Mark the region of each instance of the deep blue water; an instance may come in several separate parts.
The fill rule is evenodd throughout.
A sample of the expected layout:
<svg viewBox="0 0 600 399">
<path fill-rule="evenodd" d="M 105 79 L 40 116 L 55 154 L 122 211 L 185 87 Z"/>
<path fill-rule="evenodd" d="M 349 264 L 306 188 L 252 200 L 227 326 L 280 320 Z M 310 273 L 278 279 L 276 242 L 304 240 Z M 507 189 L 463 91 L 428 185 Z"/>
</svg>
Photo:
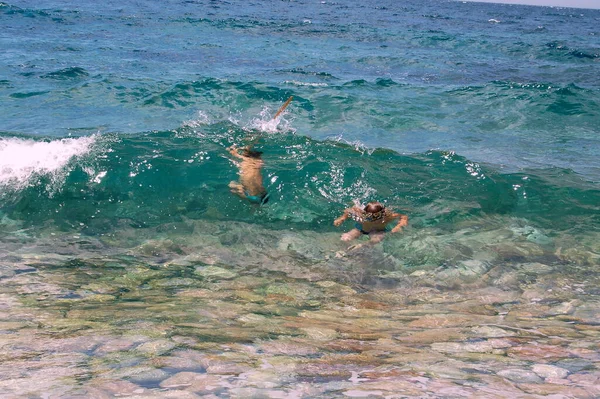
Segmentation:
<svg viewBox="0 0 600 399">
<path fill-rule="evenodd" d="M 189 217 L 211 219 L 210 206 L 219 203 L 219 218 L 277 224 L 292 221 L 313 229 L 331 230 L 331 217 L 354 200 L 381 199 L 411 214 L 417 227 L 495 214 L 525 218 L 538 227 L 553 230 L 597 231 L 600 196 L 600 138 L 600 11 L 594 10 L 437 1 L 270 1 L 234 2 L 168 0 L 129 2 L 14 1 L 0 4 L 0 213 L 31 226 L 86 226 L 88 234 L 101 234 L 125 216 L 141 227 Z M 243 202 L 229 194 L 226 183 L 236 178 L 236 170 L 225 158 L 225 147 L 257 133 L 263 136 L 258 146 L 265 152 L 267 185 L 274 199 L 258 220 Z M 277 109 L 292 94 L 295 99 L 280 121 L 269 121 Z M 454 210 L 431 215 L 433 205 Z M 92 217 L 102 209 L 104 221 Z"/>
</svg>

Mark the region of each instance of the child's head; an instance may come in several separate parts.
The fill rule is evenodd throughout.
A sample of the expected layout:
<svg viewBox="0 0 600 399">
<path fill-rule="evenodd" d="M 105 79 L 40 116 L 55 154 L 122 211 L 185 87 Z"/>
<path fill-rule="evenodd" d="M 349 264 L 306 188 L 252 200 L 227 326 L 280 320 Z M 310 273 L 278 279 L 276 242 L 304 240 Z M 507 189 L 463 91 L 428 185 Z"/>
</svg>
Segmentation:
<svg viewBox="0 0 600 399">
<path fill-rule="evenodd" d="M 255 151 L 248 148 L 245 148 L 243 152 L 243 156 L 256 159 L 260 159 L 261 158 L 262 152 L 260 151 Z"/>
<path fill-rule="evenodd" d="M 379 202 L 375 201 L 371 201 L 364 207 L 365 217 L 366 221 L 375 221 L 380 220 L 384 218 L 385 210 L 385 206 Z"/>
<path fill-rule="evenodd" d="M 364 211 L 368 213 L 375 213 L 380 212 L 385 209 L 385 206 L 379 202 L 375 201 L 371 201 L 373 202 L 370 202 L 364 207 Z"/>
</svg>

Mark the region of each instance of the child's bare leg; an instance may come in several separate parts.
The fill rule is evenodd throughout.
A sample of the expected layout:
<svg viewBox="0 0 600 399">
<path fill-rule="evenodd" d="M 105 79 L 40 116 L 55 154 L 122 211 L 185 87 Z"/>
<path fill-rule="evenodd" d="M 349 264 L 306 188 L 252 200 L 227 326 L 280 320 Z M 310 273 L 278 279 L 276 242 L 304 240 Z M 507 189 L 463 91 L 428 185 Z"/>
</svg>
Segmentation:
<svg viewBox="0 0 600 399">
<path fill-rule="evenodd" d="M 355 228 L 343 234 L 342 233 L 341 240 L 344 241 L 350 241 L 360 237 L 361 233 L 358 229 Z"/>
<path fill-rule="evenodd" d="M 374 244 L 381 242 L 385 236 L 385 232 L 381 231 L 377 231 L 375 232 L 371 232 L 369 235 L 369 241 L 373 243 Z"/>
</svg>

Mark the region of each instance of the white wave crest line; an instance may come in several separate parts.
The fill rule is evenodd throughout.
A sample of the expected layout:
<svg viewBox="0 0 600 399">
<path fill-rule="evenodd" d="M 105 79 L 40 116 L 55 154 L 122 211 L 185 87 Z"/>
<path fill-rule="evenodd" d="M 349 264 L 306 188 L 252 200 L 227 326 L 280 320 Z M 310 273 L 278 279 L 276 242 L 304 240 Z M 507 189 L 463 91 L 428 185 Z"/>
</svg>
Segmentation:
<svg viewBox="0 0 600 399">
<path fill-rule="evenodd" d="M 335 136 L 329 137 L 326 140 L 333 142 L 342 143 L 348 145 L 352 147 L 357 151 L 363 154 L 368 153 L 366 154 L 371 155 L 377 149 L 368 147 L 367 145 L 363 143 L 359 140 L 350 141 L 345 139 L 342 134 L 340 134 Z"/>
<path fill-rule="evenodd" d="M 34 175 L 49 175 L 52 181 L 61 180 L 61 174 L 72 159 L 87 154 L 91 149 L 96 140 L 96 136 L 88 136 L 79 138 L 67 138 L 49 141 L 39 141 L 16 138 L 0 138 L 0 186 L 8 186 L 14 189 L 20 189 L 26 186 Z"/>
<path fill-rule="evenodd" d="M 299 86 L 319 87 L 327 87 L 330 86 L 326 83 L 318 82 L 315 83 L 311 82 L 305 82 L 294 80 L 288 80 L 284 81 L 285 84 L 289 84 Z"/>
</svg>

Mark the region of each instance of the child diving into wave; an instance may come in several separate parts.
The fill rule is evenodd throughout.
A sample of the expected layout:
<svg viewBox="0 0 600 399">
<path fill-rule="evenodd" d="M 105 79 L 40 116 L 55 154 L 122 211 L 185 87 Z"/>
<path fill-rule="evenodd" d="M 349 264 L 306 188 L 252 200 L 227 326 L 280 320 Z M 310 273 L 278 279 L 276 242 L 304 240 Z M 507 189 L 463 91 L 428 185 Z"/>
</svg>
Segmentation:
<svg viewBox="0 0 600 399">
<path fill-rule="evenodd" d="M 232 181 L 229 185 L 232 193 L 257 205 L 265 205 L 269 200 L 269 195 L 263 184 L 262 169 L 264 165 L 262 158 L 262 152 L 253 150 L 253 146 L 260 136 L 251 141 L 249 145 L 239 149 L 234 145 L 228 148 L 229 153 L 237 159 L 232 162 L 239 168 L 239 174 L 240 178 L 239 182 Z M 292 101 L 293 97 L 291 95 L 280 108 L 272 119 L 275 122 Z"/>
<path fill-rule="evenodd" d="M 267 203 L 269 199 L 269 195 L 263 184 L 262 169 L 264 165 L 262 158 L 262 152 L 253 150 L 250 146 L 239 148 L 232 146 L 227 150 L 237 159 L 233 161 L 239 169 L 239 174 L 240 178 L 239 182 L 232 181 L 229 185 L 232 193 L 254 204 L 263 205 Z"/>
<path fill-rule="evenodd" d="M 368 203 L 364 208 L 357 206 L 344 210 L 344 213 L 334 221 L 334 226 L 339 226 L 349 217 L 355 220 L 355 228 L 341 235 L 341 241 L 351 241 L 363 235 L 368 235 L 371 242 L 376 243 L 381 241 L 384 237 L 386 226 L 391 222 L 398 219 L 397 225 L 392 228 L 391 233 L 395 233 L 401 231 L 403 227 L 408 225 L 408 216 L 406 215 L 391 211 L 379 202 L 375 201 Z"/>
</svg>

